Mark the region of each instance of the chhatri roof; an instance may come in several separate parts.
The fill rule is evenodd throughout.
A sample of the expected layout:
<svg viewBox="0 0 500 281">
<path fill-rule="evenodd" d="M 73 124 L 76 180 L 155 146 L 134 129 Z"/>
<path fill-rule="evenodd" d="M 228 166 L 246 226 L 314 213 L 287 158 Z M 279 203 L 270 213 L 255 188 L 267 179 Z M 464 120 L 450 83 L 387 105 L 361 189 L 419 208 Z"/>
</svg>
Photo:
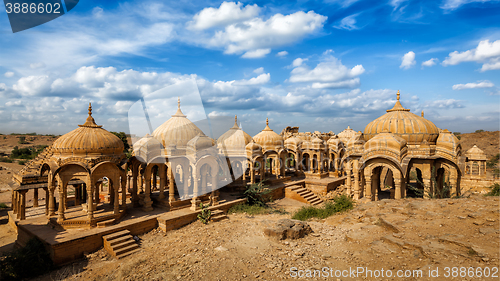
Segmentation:
<svg viewBox="0 0 500 281">
<path fill-rule="evenodd" d="M 253 137 L 253 139 L 256 143 L 260 145 L 266 150 L 277 150 L 281 148 L 283 148 L 283 138 L 272 130 L 271 128 L 270 130 L 268 118 L 266 118 L 266 127 L 259 133 Z"/>
<path fill-rule="evenodd" d="M 201 129 L 200 129 L 183 114 L 180 108 L 180 99 L 178 99 L 178 108 L 176 113 L 168 120 L 154 130 L 152 135 L 159 141 L 160 141 L 164 148 L 166 148 L 171 145 L 175 145 L 179 148 L 185 148 L 190 140 L 197 136 L 199 134 L 204 135 Z"/>
<path fill-rule="evenodd" d="M 387 113 L 369 123 L 365 128 L 364 135 L 365 140 L 368 141 L 376 135 L 385 131 L 399 136 L 406 140 L 410 144 L 418 144 L 424 141 L 434 144 L 439 134 L 439 130 L 434 123 L 418 115 L 411 113 L 409 109 L 405 109 L 400 102 L 400 94 L 398 90 L 397 97 L 397 101 L 392 109 L 387 110 Z"/>
<path fill-rule="evenodd" d="M 124 146 L 122 141 L 118 137 L 104 129 L 99 125 L 96 124 L 94 119 L 92 116 L 92 108 L 89 102 L 88 115 L 85 123 L 78 128 L 60 137 L 53 143 L 52 148 L 55 155 L 59 154 L 63 156 L 81 155 L 86 156 L 115 155 L 119 155 L 123 154 Z"/>
<path fill-rule="evenodd" d="M 237 116 L 235 116 L 235 122 L 233 127 L 231 128 L 217 139 L 217 144 L 219 148 L 223 149 L 229 147 L 238 148 L 238 147 L 244 150 L 246 145 L 252 140 L 252 137 L 240 128 L 237 123 Z"/>
</svg>

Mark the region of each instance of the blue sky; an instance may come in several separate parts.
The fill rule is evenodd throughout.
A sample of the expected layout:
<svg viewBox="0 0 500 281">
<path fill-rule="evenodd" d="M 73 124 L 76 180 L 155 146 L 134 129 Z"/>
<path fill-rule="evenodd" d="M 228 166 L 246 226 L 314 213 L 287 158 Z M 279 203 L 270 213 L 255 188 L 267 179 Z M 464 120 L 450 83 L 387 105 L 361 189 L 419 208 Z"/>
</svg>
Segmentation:
<svg viewBox="0 0 500 281">
<path fill-rule="evenodd" d="M 402 105 L 418 115 L 423 110 L 426 118 L 435 123 L 439 128 L 462 132 L 499 129 L 500 103 L 500 1 L 474 0 L 415 1 L 409 0 L 373 1 L 356 0 L 222 2 L 221 1 L 82 1 L 69 13 L 43 25 L 13 34 L 4 7 L 0 8 L 0 132 L 66 133 L 84 122 L 88 101 L 93 103 L 95 120 L 109 130 L 129 132 L 128 111 L 137 100 L 165 87 L 189 81 L 196 83 L 206 115 L 212 120 L 231 120 L 236 113 L 244 130 L 253 136 L 264 128 L 266 116 L 270 121 L 270 127 L 279 133 L 285 126 L 299 126 L 301 131 L 331 131 L 338 133 L 348 126 L 361 132 L 366 125 L 392 107 L 400 89 Z M 161 108 L 156 118 L 175 113 L 176 103 L 173 99 Z M 223 128 L 213 131 L 216 138 Z"/>
</svg>

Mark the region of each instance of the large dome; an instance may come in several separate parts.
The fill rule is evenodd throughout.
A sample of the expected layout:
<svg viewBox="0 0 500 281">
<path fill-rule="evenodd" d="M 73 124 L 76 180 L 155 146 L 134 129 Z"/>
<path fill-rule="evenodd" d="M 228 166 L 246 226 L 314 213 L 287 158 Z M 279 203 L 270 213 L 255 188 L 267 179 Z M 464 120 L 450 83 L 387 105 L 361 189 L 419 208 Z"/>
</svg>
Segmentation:
<svg viewBox="0 0 500 281">
<path fill-rule="evenodd" d="M 180 108 L 180 100 L 178 100 L 178 108 L 176 114 L 172 115 L 172 118 L 171 118 L 154 130 L 152 135 L 158 140 L 162 143 L 163 147 L 166 148 L 171 145 L 174 145 L 178 147 L 186 147 L 189 141 L 195 137 L 200 134 L 205 135 L 202 131 L 183 114 Z"/>
<path fill-rule="evenodd" d="M 102 128 L 102 126 L 96 125 L 95 121 L 92 116 L 92 109 L 89 103 L 89 115 L 85 123 L 78 128 L 60 137 L 53 143 L 52 148 L 55 153 L 68 156 L 73 155 L 95 156 L 106 155 L 118 155 L 123 154 L 124 146 L 122 141 L 115 135 Z"/>
<path fill-rule="evenodd" d="M 383 132 L 388 132 L 396 135 L 406 140 L 410 144 L 418 144 L 424 141 L 435 144 L 440 130 L 430 121 L 422 117 L 409 112 L 411 110 L 403 108 L 399 100 L 400 96 L 399 91 L 398 91 L 396 103 L 392 109 L 387 110 L 387 113 L 371 122 L 365 127 L 364 134 L 365 141 L 368 141 L 376 135 Z"/>
<path fill-rule="evenodd" d="M 252 138 L 256 143 L 260 145 L 266 150 L 274 150 L 278 151 L 279 149 L 283 148 L 283 138 L 272 130 L 268 125 L 269 123 L 268 119 L 266 118 L 266 128 Z"/>
</svg>

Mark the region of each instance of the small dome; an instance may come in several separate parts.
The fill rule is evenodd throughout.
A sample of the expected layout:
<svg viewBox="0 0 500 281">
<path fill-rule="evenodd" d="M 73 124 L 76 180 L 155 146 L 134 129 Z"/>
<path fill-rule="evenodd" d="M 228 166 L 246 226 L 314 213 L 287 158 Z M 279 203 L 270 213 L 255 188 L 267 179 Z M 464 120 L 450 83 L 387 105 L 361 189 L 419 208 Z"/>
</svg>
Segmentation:
<svg viewBox="0 0 500 281">
<path fill-rule="evenodd" d="M 211 148 L 213 143 L 211 138 L 201 133 L 196 136 L 190 140 L 187 144 L 188 149 L 191 151 L 200 151 L 204 149 Z"/>
<path fill-rule="evenodd" d="M 134 143 L 132 155 L 145 161 L 148 162 L 155 157 L 160 156 L 164 154 L 163 148 L 160 142 L 148 134 L 147 134 L 142 138 Z"/>
<path fill-rule="evenodd" d="M 248 158 L 252 159 L 257 156 L 261 156 L 263 155 L 262 151 L 262 147 L 252 139 L 250 143 L 246 145 L 246 154 Z"/>
<path fill-rule="evenodd" d="M 163 147 L 167 147 L 173 144 L 178 147 L 176 148 L 186 147 L 188 142 L 199 134 L 205 135 L 201 129 L 200 129 L 185 116 L 182 112 L 180 108 L 180 100 L 178 100 L 178 108 L 176 114 L 172 115 L 172 117 L 153 131 L 153 136 L 162 143 Z"/>
<path fill-rule="evenodd" d="M 470 160 L 486 160 L 487 158 L 483 150 L 482 150 L 476 145 L 475 145 L 465 153 L 465 156 Z"/>
<path fill-rule="evenodd" d="M 340 133 L 338 134 L 338 138 L 339 138 L 345 143 L 347 143 L 349 139 L 356 135 L 356 131 L 352 130 L 349 125 L 347 128 Z"/>
<path fill-rule="evenodd" d="M 92 116 L 92 108 L 89 102 L 89 115 L 85 123 L 78 128 L 60 137 L 53 143 L 52 148 L 55 154 L 68 155 L 83 155 L 87 156 L 110 155 L 123 155 L 124 146 L 123 142 L 115 135 L 102 128 L 102 126 L 96 125 L 95 121 Z"/>
<path fill-rule="evenodd" d="M 444 150 L 453 155 L 454 155 L 460 152 L 461 148 L 460 142 L 457 137 L 446 129 L 445 129 L 440 132 L 436 142 L 436 148 L 439 152 L 440 151 Z"/>
<path fill-rule="evenodd" d="M 324 141 L 321 139 L 317 137 L 315 137 L 312 141 L 313 144 L 324 144 Z"/>
<path fill-rule="evenodd" d="M 368 141 L 376 135 L 385 131 L 399 136 L 405 139 L 410 144 L 418 144 L 425 141 L 434 145 L 439 134 L 438 128 L 430 121 L 422 117 L 409 112 L 411 110 L 403 108 L 399 100 L 400 95 L 398 90 L 397 97 L 397 101 L 392 109 L 387 110 L 387 113 L 369 123 L 365 128 L 364 135 L 365 140 Z"/>
<path fill-rule="evenodd" d="M 335 151 L 339 149 L 343 145 L 341 141 L 338 137 L 339 136 L 332 136 L 327 142 L 328 148 Z"/>
<path fill-rule="evenodd" d="M 378 134 L 372 138 L 364 144 L 365 150 L 369 150 L 388 149 L 392 150 L 401 151 L 407 144 L 406 140 L 396 135 L 389 133 L 386 132 Z"/>
<path fill-rule="evenodd" d="M 268 119 L 266 119 L 266 126 L 264 130 L 263 130 L 255 136 L 253 138 L 254 141 L 260 145 L 266 150 L 276 150 L 276 151 L 282 148 L 283 148 L 283 138 L 268 127 Z"/>
<path fill-rule="evenodd" d="M 293 136 L 284 141 L 284 146 L 289 149 L 296 150 L 297 150 L 303 141 L 300 138 Z"/>
<path fill-rule="evenodd" d="M 237 118 L 235 115 L 235 125 L 217 139 L 217 145 L 219 149 L 230 148 L 238 148 L 245 149 L 245 147 L 252 139 L 252 137 L 242 130 L 237 124 Z"/>
</svg>

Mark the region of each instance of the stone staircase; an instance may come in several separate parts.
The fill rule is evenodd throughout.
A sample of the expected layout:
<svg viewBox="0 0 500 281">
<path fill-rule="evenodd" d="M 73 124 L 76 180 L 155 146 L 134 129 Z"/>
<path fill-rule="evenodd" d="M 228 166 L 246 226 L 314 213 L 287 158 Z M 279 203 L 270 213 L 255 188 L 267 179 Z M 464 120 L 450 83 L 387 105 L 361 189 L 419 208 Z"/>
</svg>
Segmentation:
<svg viewBox="0 0 500 281">
<path fill-rule="evenodd" d="M 124 230 L 103 236 L 103 240 L 104 248 L 112 255 L 118 259 L 120 259 L 139 251 L 139 246 L 130 234 L 130 230 Z"/>
<path fill-rule="evenodd" d="M 50 158 L 53 154 L 51 145 L 50 146 L 46 148 L 39 154 L 38 154 L 36 158 L 27 162 L 19 172 L 20 175 L 37 174 L 39 169 L 43 162 L 43 160 Z"/>
<path fill-rule="evenodd" d="M 294 186 L 290 186 L 286 187 L 285 193 L 285 197 L 293 199 L 301 202 L 310 204 L 315 206 L 319 205 L 323 203 L 323 200 L 314 194 L 314 193 L 300 185 L 292 185 Z"/>
<path fill-rule="evenodd" d="M 211 212 L 210 221 L 213 222 L 221 221 L 222 220 L 227 219 L 227 215 L 221 210 L 212 210 Z"/>
</svg>

